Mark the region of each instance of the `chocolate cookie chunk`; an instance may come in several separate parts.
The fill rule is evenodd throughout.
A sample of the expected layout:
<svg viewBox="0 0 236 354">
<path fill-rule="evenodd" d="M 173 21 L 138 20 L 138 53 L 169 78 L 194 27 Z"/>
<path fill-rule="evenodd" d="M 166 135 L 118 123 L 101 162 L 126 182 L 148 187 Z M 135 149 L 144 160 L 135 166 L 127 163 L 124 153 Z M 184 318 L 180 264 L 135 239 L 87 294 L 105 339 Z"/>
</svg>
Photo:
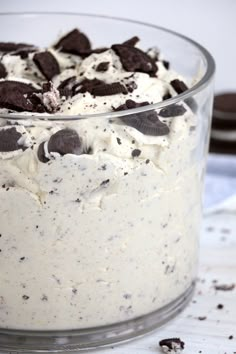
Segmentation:
<svg viewBox="0 0 236 354">
<path fill-rule="evenodd" d="M 32 112 L 37 113 L 44 113 L 48 110 L 45 109 L 45 107 L 39 97 L 33 93 L 32 95 L 28 95 L 28 99 L 29 99 L 33 106 Z"/>
<path fill-rule="evenodd" d="M 99 72 L 103 72 L 107 71 L 109 66 L 109 62 L 102 62 L 98 64 L 96 68 L 96 71 Z"/>
<path fill-rule="evenodd" d="M 171 86 L 173 87 L 177 94 L 180 94 L 184 92 L 189 89 L 188 88 L 187 85 L 182 81 L 178 79 L 177 79 L 170 81 Z M 187 105 L 194 111 L 192 112 L 196 112 L 198 107 L 196 102 L 194 98 L 190 97 L 184 100 Z"/>
<path fill-rule="evenodd" d="M 82 141 L 81 139 L 75 130 L 69 129 L 64 129 L 60 130 L 51 136 L 48 142 L 48 151 L 51 152 L 57 152 L 61 155 L 63 156 L 66 154 L 73 154 L 78 155 L 82 154 Z"/>
<path fill-rule="evenodd" d="M 164 60 L 162 62 L 164 67 L 165 67 L 168 71 L 170 67 L 170 63 L 168 61 Z"/>
<path fill-rule="evenodd" d="M 185 345 L 185 343 L 179 338 L 167 338 L 169 339 L 164 339 L 159 342 L 159 344 L 162 349 L 164 353 L 178 353 L 184 349 Z"/>
<path fill-rule="evenodd" d="M 0 132 L 0 152 L 8 152 L 17 150 L 22 149 L 23 146 L 18 143 L 19 139 L 23 136 L 15 129 L 17 128 L 14 127 L 7 129 L 1 129 Z"/>
<path fill-rule="evenodd" d="M 157 65 L 156 65 L 154 60 L 144 52 L 141 50 L 132 46 L 123 44 L 119 45 L 116 44 L 111 47 L 120 58 L 122 64 L 124 69 L 127 71 L 136 72 L 141 72 L 149 74 L 151 76 L 155 76 L 156 73 L 158 69 Z"/>
<path fill-rule="evenodd" d="M 235 284 L 218 284 L 214 286 L 215 290 L 222 291 L 230 291 L 234 290 L 235 286 Z"/>
<path fill-rule="evenodd" d="M 5 78 L 7 76 L 7 72 L 4 65 L 0 62 L 0 79 Z"/>
<path fill-rule="evenodd" d="M 90 92 L 91 93 L 94 87 L 101 85 L 103 82 L 103 81 L 96 79 L 88 80 L 90 79 L 84 79 L 83 81 L 77 84 L 73 87 L 75 94 L 80 93 Z"/>
<path fill-rule="evenodd" d="M 58 49 L 63 52 L 68 53 L 79 55 L 85 53 L 91 49 L 91 45 L 89 40 L 88 37 L 77 29 L 75 29 L 70 32 L 64 36 L 56 43 L 55 48 Z"/>
<path fill-rule="evenodd" d="M 162 99 L 163 99 L 163 101 L 171 98 L 172 97 L 170 93 L 168 92 L 166 93 L 165 93 Z"/>
<path fill-rule="evenodd" d="M 131 81 L 125 85 L 128 91 L 128 92 L 132 93 L 135 89 L 137 89 L 138 86 L 137 85 L 135 81 Z"/>
<path fill-rule="evenodd" d="M 159 115 L 162 117 L 166 118 L 179 116 L 183 115 L 186 111 L 186 110 L 183 105 L 172 104 L 174 105 L 167 106 L 167 107 L 160 110 Z"/>
<path fill-rule="evenodd" d="M 134 47 L 140 40 L 141 39 L 137 36 L 133 36 L 133 37 L 126 41 L 121 44 L 126 45 L 128 45 Z"/>
<path fill-rule="evenodd" d="M 125 86 L 118 82 L 116 82 L 109 84 L 103 83 L 100 85 L 96 85 L 98 86 L 94 87 L 91 93 L 96 96 L 106 96 L 118 94 L 122 93 L 125 94 L 128 92 Z"/>
<path fill-rule="evenodd" d="M 125 94 L 129 92 L 128 91 L 126 87 L 120 83 L 119 82 L 115 82 L 110 84 L 107 84 L 101 80 L 95 79 L 92 80 L 86 79 L 79 84 L 78 88 L 75 88 L 75 92 L 78 93 L 83 93 L 88 92 L 92 95 L 97 96 L 104 96 L 117 94 L 121 93 Z"/>
<path fill-rule="evenodd" d="M 73 88 L 74 88 L 76 81 L 76 76 L 73 76 L 61 82 L 59 86 L 57 88 L 59 92 L 61 97 L 64 96 L 67 98 L 70 97 L 72 97 L 74 92 Z"/>
<path fill-rule="evenodd" d="M 31 50 L 36 47 L 33 45 L 23 43 L 5 42 L 0 42 L 0 52 L 6 53 L 15 52 L 23 50 L 26 51 Z"/>
<path fill-rule="evenodd" d="M 136 157 L 140 156 L 141 152 L 141 150 L 139 149 L 136 149 L 132 150 L 132 154 L 131 152 L 132 157 Z"/>
<path fill-rule="evenodd" d="M 188 88 L 187 85 L 182 81 L 178 79 L 177 79 L 170 81 L 171 86 L 173 87 L 177 94 L 180 94 L 184 92 L 189 89 Z"/>
<path fill-rule="evenodd" d="M 50 52 L 46 51 L 44 52 L 36 53 L 33 58 L 33 60 L 36 65 L 43 75 L 45 76 L 47 80 L 51 80 L 52 78 L 60 73 L 60 70 L 59 65 L 57 61 L 53 55 Z"/>
<path fill-rule="evenodd" d="M 97 47 L 99 48 L 95 48 L 90 50 L 90 54 L 88 55 L 93 54 L 99 54 L 104 52 L 110 49 L 107 47 Z M 89 51 L 86 52 L 89 53 Z"/>
<path fill-rule="evenodd" d="M 44 146 L 45 142 L 43 142 L 39 145 L 38 149 L 37 154 L 39 161 L 44 162 L 42 163 L 46 163 L 50 160 L 45 156 Z"/>
<path fill-rule="evenodd" d="M 5 81 L 0 81 L 0 108 L 5 108 L 17 111 L 34 111 L 34 104 L 29 100 L 28 96 L 38 91 L 30 85 L 22 82 L 13 81 L 9 81 L 7 80 Z"/>
<path fill-rule="evenodd" d="M 148 111 L 146 112 L 137 113 L 125 116 L 120 118 L 124 123 L 138 130 L 146 135 L 157 136 L 163 136 L 168 134 L 169 130 L 168 126 L 160 121 L 156 112 L 154 111 Z M 119 111 L 141 107 L 145 106 L 150 104 L 147 102 L 137 103 L 131 100 L 127 100 L 124 104 L 113 110 Z"/>
<path fill-rule="evenodd" d="M 29 48 L 31 47 L 27 48 L 20 49 L 10 54 L 16 56 L 17 56 L 17 55 L 21 57 L 21 59 L 25 59 L 28 58 L 29 54 L 29 53 L 36 52 L 37 50 L 37 48 L 35 47 Z"/>
</svg>

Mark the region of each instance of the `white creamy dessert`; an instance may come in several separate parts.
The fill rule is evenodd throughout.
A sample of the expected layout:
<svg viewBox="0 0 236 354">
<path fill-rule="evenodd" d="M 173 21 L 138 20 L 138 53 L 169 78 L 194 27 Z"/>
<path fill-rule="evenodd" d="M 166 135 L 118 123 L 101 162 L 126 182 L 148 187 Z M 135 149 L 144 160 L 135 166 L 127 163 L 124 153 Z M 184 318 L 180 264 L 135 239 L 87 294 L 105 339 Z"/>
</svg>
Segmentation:
<svg viewBox="0 0 236 354">
<path fill-rule="evenodd" d="M 77 329 L 108 325 L 135 318 L 160 309 L 182 295 L 191 285 L 196 276 L 198 227 L 200 215 L 202 161 L 198 161 L 195 151 L 198 137 L 195 129 L 197 118 L 191 109 L 193 101 L 170 106 L 157 114 L 153 111 L 118 118 L 125 108 L 135 108 L 140 104 L 155 103 L 184 91 L 185 86 L 181 77 L 167 67 L 167 63 L 159 60 L 156 51 L 136 53 L 132 41 L 119 46 L 96 53 L 90 49 L 85 36 L 75 30 L 53 48 L 48 49 L 46 57 L 35 57 L 40 51 L 30 47 L 12 48 L 8 50 L 0 43 L 2 54 L 0 71 L 2 78 L 0 82 L 0 111 L 2 115 L 9 113 L 8 119 L 1 118 L 0 138 L 0 328 L 9 328 L 35 330 L 54 330 Z M 73 120 L 63 119 L 63 115 L 83 115 L 95 113 L 94 117 Z M 115 111 L 118 117 L 102 117 L 95 114 Z M 130 52 L 142 56 L 135 61 L 126 62 Z M 49 120 L 55 115 L 61 115 L 61 120 Z M 23 118 L 13 119 L 10 114 L 17 114 Z M 81 49 L 76 40 L 85 43 Z M 76 47 L 72 49 L 70 35 Z M 120 50 L 126 50 L 125 60 Z M 133 71 L 129 70 L 129 65 L 134 67 Z"/>
</svg>

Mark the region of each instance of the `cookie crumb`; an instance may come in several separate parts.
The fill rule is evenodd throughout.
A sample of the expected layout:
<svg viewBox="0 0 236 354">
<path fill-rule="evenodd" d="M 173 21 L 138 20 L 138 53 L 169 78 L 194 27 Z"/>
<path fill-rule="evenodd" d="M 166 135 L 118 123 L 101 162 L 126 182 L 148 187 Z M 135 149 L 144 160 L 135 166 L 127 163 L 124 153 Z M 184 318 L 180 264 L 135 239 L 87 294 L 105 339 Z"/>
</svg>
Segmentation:
<svg viewBox="0 0 236 354">
<path fill-rule="evenodd" d="M 224 307 L 224 305 L 222 304 L 218 304 L 217 307 L 217 309 L 223 309 Z"/>
<path fill-rule="evenodd" d="M 200 316 L 199 315 L 198 320 L 203 321 L 207 319 L 207 317 L 205 316 Z"/>
<path fill-rule="evenodd" d="M 235 286 L 235 284 L 218 284 L 220 285 L 216 285 L 214 286 L 215 290 L 220 291 L 230 291 L 234 290 Z"/>
<path fill-rule="evenodd" d="M 118 136 L 116 139 L 118 144 L 121 145 L 122 143 L 120 138 Z"/>
<path fill-rule="evenodd" d="M 177 354 L 182 352 L 184 349 L 185 343 L 179 338 L 167 338 L 169 339 L 164 339 L 159 342 L 159 346 L 160 346 L 164 354 L 165 353 L 173 354 L 177 353 Z"/>
<path fill-rule="evenodd" d="M 132 157 L 136 157 L 140 156 L 141 152 L 141 150 L 139 149 L 134 149 L 132 152 Z"/>
<path fill-rule="evenodd" d="M 23 300 L 28 300 L 29 298 L 29 296 L 25 295 L 22 296 Z"/>
<path fill-rule="evenodd" d="M 99 184 L 101 185 L 99 186 L 104 186 L 108 184 L 110 181 L 109 179 L 105 180 Z"/>
</svg>

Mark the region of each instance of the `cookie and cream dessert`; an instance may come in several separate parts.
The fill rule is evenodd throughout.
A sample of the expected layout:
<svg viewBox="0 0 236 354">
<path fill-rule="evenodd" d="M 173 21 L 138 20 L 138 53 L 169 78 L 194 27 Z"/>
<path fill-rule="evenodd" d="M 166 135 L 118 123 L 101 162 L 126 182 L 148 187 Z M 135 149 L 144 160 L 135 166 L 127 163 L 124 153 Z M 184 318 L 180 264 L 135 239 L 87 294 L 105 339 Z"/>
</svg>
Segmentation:
<svg viewBox="0 0 236 354">
<path fill-rule="evenodd" d="M 107 48 L 91 48 L 90 39 L 76 28 L 49 48 L 43 49 L 24 43 L 0 43 L 1 62 L 0 69 L 0 233 L 0 328 L 10 328 L 34 330 L 52 330 L 79 329 L 107 325 L 124 321 L 153 312 L 172 302 L 189 288 L 196 274 L 197 238 L 200 210 L 200 178 L 202 166 L 195 156 L 197 142 L 196 127 L 197 120 L 196 103 L 191 99 L 167 106 L 157 111 L 148 109 L 148 105 L 168 99 L 187 90 L 186 81 L 172 69 L 155 48 L 144 51 L 137 47 L 140 38 L 135 37 Z M 140 112 L 136 110 L 129 114 L 129 109 L 140 108 Z"/>
</svg>

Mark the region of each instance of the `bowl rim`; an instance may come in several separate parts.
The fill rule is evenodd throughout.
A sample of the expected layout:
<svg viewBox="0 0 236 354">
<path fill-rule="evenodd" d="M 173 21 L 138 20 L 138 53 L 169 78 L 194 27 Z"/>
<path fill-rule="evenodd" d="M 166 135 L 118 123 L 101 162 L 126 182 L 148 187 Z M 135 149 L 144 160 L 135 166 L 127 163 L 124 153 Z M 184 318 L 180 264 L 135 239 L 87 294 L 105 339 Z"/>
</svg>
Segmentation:
<svg viewBox="0 0 236 354">
<path fill-rule="evenodd" d="M 42 114 L 31 114 L 29 111 L 28 114 L 24 114 L 25 112 L 18 114 L 4 113 L 0 113 L 0 118 L 12 119 L 12 120 L 16 119 L 47 120 L 75 120 L 93 118 L 108 118 L 106 119 L 121 117 L 128 115 L 140 113 L 163 108 L 175 104 L 188 98 L 198 93 L 210 84 L 214 77 L 216 67 L 214 58 L 207 49 L 196 41 L 184 35 L 170 29 L 150 23 L 142 21 L 121 17 L 99 14 L 80 12 L 48 11 L 19 11 L 15 12 L 4 12 L 0 13 L 0 17 L 13 16 L 63 16 L 61 15 L 70 16 L 76 16 L 98 18 L 117 21 L 127 22 L 159 30 L 180 38 L 192 45 L 193 47 L 197 48 L 206 64 L 206 72 L 200 80 L 190 88 L 184 92 L 164 101 L 159 102 L 136 108 L 113 112 L 98 113 L 78 115 L 70 115 L 62 114 L 58 115 Z"/>
</svg>

